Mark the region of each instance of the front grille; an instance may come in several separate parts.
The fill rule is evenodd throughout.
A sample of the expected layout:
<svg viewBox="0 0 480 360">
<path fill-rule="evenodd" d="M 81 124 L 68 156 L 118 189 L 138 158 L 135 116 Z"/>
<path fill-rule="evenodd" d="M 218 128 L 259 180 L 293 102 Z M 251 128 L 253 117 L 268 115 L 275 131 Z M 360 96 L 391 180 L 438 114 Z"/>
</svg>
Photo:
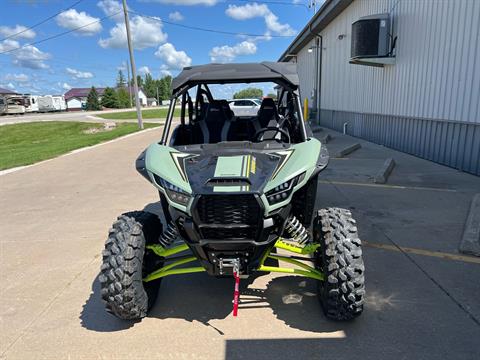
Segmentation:
<svg viewBox="0 0 480 360">
<path fill-rule="evenodd" d="M 256 231 L 255 227 L 250 227 L 248 228 L 236 228 L 238 229 L 230 228 L 202 228 L 201 232 L 204 239 L 219 240 L 227 239 L 231 240 L 254 239 Z"/>
<path fill-rule="evenodd" d="M 259 203 L 253 195 L 204 195 L 200 197 L 196 205 L 196 212 L 198 216 L 198 224 L 202 237 L 206 239 L 254 239 L 258 228 L 259 223 L 263 217 L 262 209 Z"/>
</svg>

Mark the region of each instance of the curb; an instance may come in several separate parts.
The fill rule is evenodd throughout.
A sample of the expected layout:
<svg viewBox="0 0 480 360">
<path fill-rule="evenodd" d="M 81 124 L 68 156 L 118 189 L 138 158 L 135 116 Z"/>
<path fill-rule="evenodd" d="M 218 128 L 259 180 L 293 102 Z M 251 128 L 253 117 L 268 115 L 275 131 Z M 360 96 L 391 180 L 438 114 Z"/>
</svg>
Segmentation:
<svg viewBox="0 0 480 360">
<path fill-rule="evenodd" d="M 374 179 L 374 183 L 383 184 L 387 182 L 388 178 L 393 170 L 396 164 L 393 158 L 387 158 L 382 167 L 379 171 L 375 176 Z"/>
<path fill-rule="evenodd" d="M 341 152 L 337 153 L 336 157 L 342 158 L 343 157 L 361 148 L 361 147 L 360 143 L 355 143 L 355 144 L 348 146 L 340 151 Z"/>
<path fill-rule="evenodd" d="M 462 253 L 478 256 L 480 256 L 480 193 L 476 193 L 473 197 L 470 208 L 466 223 L 465 224 L 463 236 L 458 250 Z"/>
<path fill-rule="evenodd" d="M 325 143 L 326 145 L 330 140 L 334 139 L 329 135 L 331 134 L 327 134 L 327 135 L 321 138 L 320 139 L 321 143 Z"/>
</svg>

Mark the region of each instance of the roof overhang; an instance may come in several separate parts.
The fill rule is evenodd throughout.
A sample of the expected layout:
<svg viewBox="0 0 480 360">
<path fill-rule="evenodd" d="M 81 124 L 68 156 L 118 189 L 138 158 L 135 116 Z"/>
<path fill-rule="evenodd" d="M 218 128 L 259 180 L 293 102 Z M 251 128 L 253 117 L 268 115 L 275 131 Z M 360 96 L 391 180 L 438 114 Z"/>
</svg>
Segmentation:
<svg viewBox="0 0 480 360">
<path fill-rule="evenodd" d="M 283 87 L 294 90 L 298 88 L 299 82 L 296 65 L 297 64 L 272 62 L 263 62 L 261 63 L 244 63 L 214 64 L 186 67 L 172 82 L 173 95 L 177 96 L 187 89 L 199 84 L 220 84 L 243 83 L 273 82 Z"/>
<path fill-rule="evenodd" d="M 304 28 L 297 36 L 284 53 L 280 57 L 278 61 L 283 62 L 289 61 L 291 58 L 296 56 L 300 50 L 314 38 L 333 20 L 347 7 L 355 0 L 327 0 Z"/>
</svg>

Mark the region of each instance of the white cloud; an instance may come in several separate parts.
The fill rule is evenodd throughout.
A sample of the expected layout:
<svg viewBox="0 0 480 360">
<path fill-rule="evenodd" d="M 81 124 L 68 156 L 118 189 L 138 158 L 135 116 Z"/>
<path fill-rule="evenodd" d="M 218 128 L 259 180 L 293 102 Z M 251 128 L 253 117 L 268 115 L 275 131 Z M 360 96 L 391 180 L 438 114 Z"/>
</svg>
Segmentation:
<svg viewBox="0 0 480 360">
<path fill-rule="evenodd" d="M 102 26 L 98 18 L 93 17 L 89 15 L 85 12 L 78 12 L 74 9 L 70 9 L 61 13 L 56 17 L 56 21 L 59 26 L 67 29 L 72 30 L 76 28 L 83 27 L 74 32 L 80 35 L 89 36 L 96 34 L 102 30 Z"/>
<path fill-rule="evenodd" d="M 18 41 L 8 39 L 1 42 L 0 43 L 0 52 L 6 52 L 20 47 L 20 45 Z"/>
<path fill-rule="evenodd" d="M 227 16 L 240 21 L 251 19 L 259 17 L 263 17 L 268 30 L 282 35 L 295 35 L 296 31 L 288 24 L 282 24 L 278 21 L 278 17 L 272 12 L 266 4 L 259 4 L 254 2 L 239 6 L 235 5 L 229 5 L 226 11 Z"/>
<path fill-rule="evenodd" d="M 15 90 L 15 88 L 14 84 L 10 82 L 10 83 L 7 84 L 6 87 L 12 90 Z"/>
<path fill-rule="evenodd" d="M 212 62 L 220 62 L 222 63 L 231 62 L 238 56 L 255 54 L 257 50 L 255 43 L 248 41 L 244 41 L 233 46 L 224 45 L 224 46 L 212 48 L 209 54 Z"/>
<path fill-rule="evenodd" d="M 29 81 L 29 77 L 25 74 L 21 73 L 22 74 L 8 74 L 5 76 L 5 80 L 9 81 L 13 81 L 17 82 L 24 83 Z"/>
<path fill-rule="evenodd" d="M 172 73 L 168 70 L 165 68 L 161 68 L 160 70 L 160 74 L 163 76 L 172 76 Z"/>
<path fill-rule="evenodd" d="M 134 48 L 139 49 L 146 49 L 144 48 L 155 46 L 166 41 L 167 35 L 163 33 L 160 18 L 146 18 L 138 15 L 132 17 L 130 21 L 130 26 L 132 37 L 132 41 Z M 127 42 L 125 26 L 123 23 L 117 23 L 110 31 L 110 37 L 105 39 L 101 38 L 98 43 L 103 48 L 127 48 Z"/>
<path fill-rule="evenodd" d="M 10 37 L 18 39 L 22 38 L 25 39 L 33 39 L 36 35 L 35 31 L 28 29 L 27 31 L 27 27 L 18 24 L 14 27 L 2 26 L 0 26 L 0 35 L 5 38 L 6 37 Z M 21 34 L 15 35 L 16 34 L 20 32 L 22 32 Z"/>
<path fill-rule="evenodd" d="M 112 16 L 112 20 L 113 19 L 117 22 L 123 22 L 124 20 L 123 7 L 121 3 L 115 0 L 102 0 L 97 3 L 97 6 L 101 8 L 104 13 L 108 16 Z"/>
<path fill-rule="evenodd" d="M 151 73 L 149 67 L 147 66 L 143 66 L 139 68 L 138 71 L 140 73 L 144 74 Z"/>
<path fill-rule="evenodd" d="M 163 70 L 167 70 L 172 69 L 180 70 L 186 67 L 191 65 L 192 59 L 183 51 L 177 51 L 174 46 L 170 42 L 165 44 L 161 45 L 155 53 L 155 56 L 161 59 L 164 63 Z"/>
<path fill-rule="evenodd" d="M 64 82 L 61 86 L 63 89 L 68 91 L 69 90 L 73 87 L 67 83 Z"/>
<path fill-rule="evenodd" d="M 184 16 L 178 11 L 176 11 L 169 14 L 169 19 L 173 21 L 179 21 L 177 22 L 184 20 Z"/>
<path fill-rule="evenodd" d="M 43 52 L 34 46 L 30 45 L 22 47 L 18 50 L 11 52 L 11 55 L 13 59 L 12 63 L 18 66 L 23 67 L 34 69 L 46 69 L 50 67 L 43 61 L 50 59 L 51 55 L 50 54 Z"/>
<path fill-rule="evenodd" d="M 66 70 L 66 72 L 72 76 L 72 78 L 77 79 L 86 79 L 91 78 L 94 76 L 93 73 L 89 72 L 84 72 L 71 68 L 67 67 Z"/>
<path fill-rule="evenodd" d="M 165 4 L 180 5 L 190 6 L 197 5 L 201 5 L 212 6 L 218 3 L 220 1 L 218 0 L 144 0 L 144 2 L 156 2 Z"/>
</svg>

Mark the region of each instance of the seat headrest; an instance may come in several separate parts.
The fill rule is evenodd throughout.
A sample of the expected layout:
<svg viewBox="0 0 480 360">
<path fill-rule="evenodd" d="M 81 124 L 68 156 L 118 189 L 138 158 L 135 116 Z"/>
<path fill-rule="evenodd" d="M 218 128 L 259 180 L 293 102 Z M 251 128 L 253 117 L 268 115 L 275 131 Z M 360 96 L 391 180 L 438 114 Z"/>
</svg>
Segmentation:
<svg viewBox="0 0 480 360">
<path fill-rule="evenodd" d="M 271 109 L 276 108 L 274 100 L 271 98 L 264 98 L 262 101 L 260 109 Z"/>
</svg>

